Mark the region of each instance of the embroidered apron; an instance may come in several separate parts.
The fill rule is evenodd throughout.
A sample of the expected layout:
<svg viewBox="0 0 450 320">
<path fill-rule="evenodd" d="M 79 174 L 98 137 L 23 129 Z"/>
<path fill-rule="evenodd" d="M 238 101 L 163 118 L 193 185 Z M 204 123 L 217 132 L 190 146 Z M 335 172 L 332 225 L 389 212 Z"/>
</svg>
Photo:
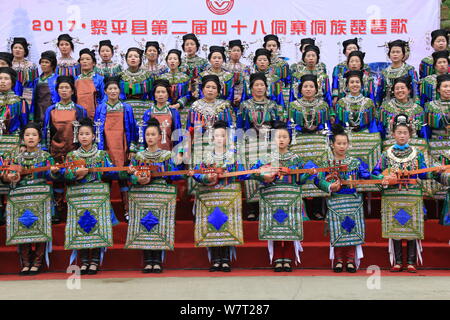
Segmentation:
<svg viewBox="0 0 450 320">
<path fill-rule="evenodd" d="M 104 130 L 105 138 L 105 146 L 107 151 L 111 158 L 111 159 L 115 166 L 123 166 L 126 160 L 127 146 L 125 135 L 124 124 L 124 113 L 121 111 L 117 112 L 108 112 L 106 117 Z"/>
<path fill-rule="evenodd" d="M 55 109 L 51 111 L 51 117 L 53 125 L 56 129 L 56 132 L 52 139 L 51 144 L 51 154 L 56 161 L 62 161 L 62 157 L 66 157 L 67 153 L 76 149 L 76 147 L 73 141 L 74 136 L 73 127 L 72 121 L 76 121 L 76 110 L 57 110 Z"/>
<path fill-rule="evenodd" d="M 90 119 L 93 119 L 94 117 L 96 106 L 96 89 L 94 83 L 92 79 L 78 79 L 75 83 L 77 94 L 77 104 L 81 105 L 87 110 L 87 114 Z"/>
<path fill-rule="evenodd" d="M 47 109 L 51 104 L 52 106 L 52 99 L 50 89 L 47 83 L 41 83 L 43 84 L 38 84 L 36 92 L 37 107 L 35 111 L 35 118 L 37 122 L 43 121 L 45 113 Z"/>
</svg>

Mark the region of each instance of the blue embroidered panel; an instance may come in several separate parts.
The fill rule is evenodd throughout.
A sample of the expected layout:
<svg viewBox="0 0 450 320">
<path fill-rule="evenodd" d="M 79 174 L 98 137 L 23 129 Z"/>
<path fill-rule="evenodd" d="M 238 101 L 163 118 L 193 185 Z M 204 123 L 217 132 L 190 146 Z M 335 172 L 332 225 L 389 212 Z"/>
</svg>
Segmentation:
<svg viewBox="0 0 450 320">
<path fill-rule="evenodd" d="M 216 230 L 219 231 L 222 226 L 228 221 L 228 217 L 219 207 L 215 207 L 214 209 L 208 217 L 208 222 L 212 225 L 213 225 Z"/>
<path fill-rule="evenodd" d="M 278 222 L 281 224 L 282 223 L 288 218 L 288 214 L 283 210 L 282 209 L 278 209 L 273 215 L 273 218 Z"/>
<path fill-rule="evenodd" d="M 355 221 L 348 216 L 347 215 L 343 221 L 342 220 L 341 227 L 349 233 L 352 231 L 356 224 Z"/>
<path fill-rule="evenodd" d="M 403 226 L 411 219 L 411 215 L 407 213 L 404 209 L 400 209 L 394 216 L 395 219 Z"/>
<path fill-rule="evenodd" d="M 140 223 L 148 230 L 146 231 L 151 231 L 155 225 L 159 224 L 159 220 L 150 210 L 143 218 L 142 216 Z"/>
<path fill-rule="evenodd" d="M 33 214 L 33 212 L 27 209 L 28 210 L 25 210 L 18 220 L 19 220 L 19 222 L 27 228 L 29 229 L 38 219 L 38 217 L 37 216 Z"/>
<path fill-rule="evenodd" d="M 83 230 L 87 233 L 90 233 L 93 228 L 94 228 L 98 221 L 95 218 L 91 213 L 90 211 L 86 210 L 83 215 L 79 218 L 78 223 Z"/>
</svg>

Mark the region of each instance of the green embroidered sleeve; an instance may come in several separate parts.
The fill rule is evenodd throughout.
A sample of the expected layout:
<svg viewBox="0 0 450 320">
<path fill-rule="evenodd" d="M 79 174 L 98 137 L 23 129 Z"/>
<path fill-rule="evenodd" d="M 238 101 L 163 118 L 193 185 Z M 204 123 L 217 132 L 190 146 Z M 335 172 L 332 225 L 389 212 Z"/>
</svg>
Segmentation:
<svg viewBox="0 0 450 320">
<path fill-rule="evenodd" d="M 317 187 L 322 191 L 328 193 L 329 193 L 329 189 L 331 184 L 330 182 L 326 181 L 324 172 L 319 172 L 317 175 L 316 179 L 314 179 L 314 182 Z M 321 167 L 325 167 L 329 165 L 327 163 L 323 163 L 322 162 Z"/>
<path fill-rule="evenodd" d="M 178 109 L 182 109 L 186 106 L 187 102 L 187 98 L 185 97 L 180 97 L 182 98 L 178 99 L 177 104 L 178 102 L 180 104 L 180 108 Z"/>
</svg>

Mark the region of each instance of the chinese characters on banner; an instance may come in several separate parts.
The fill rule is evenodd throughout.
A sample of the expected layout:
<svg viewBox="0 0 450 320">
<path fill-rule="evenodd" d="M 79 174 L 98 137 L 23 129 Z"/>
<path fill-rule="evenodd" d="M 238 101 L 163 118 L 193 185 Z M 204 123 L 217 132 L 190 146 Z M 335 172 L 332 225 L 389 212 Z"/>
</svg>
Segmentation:
<svg viewBox="0 0 450 320">
<path fill-rule="evenodd" d="M 232 22 L 225 20 L 121 20 L 117 19 L 107 20 L 90 20 L 90 35 L 107 35 L 111 34 L 122 35 L 181 35 L 189 33 L 194 33 L 198 35 L 219 35 L 242 36 L 247 34 L 263 36 L 267 34 L 312 36 L 317 35 L 367 35 L 408 34 L 408 19 L 404 18 L 378 19 L 367 20 L 363 19 L 341 20 L 273 20 L 269 21 L 257 20 L 247 22 L 239 20 Z M 48 21 L 33 20 L 33 31 L 54 31 Z M 61 27 L 57 30 L 63 32 L 72 30 L 63 28 L 59 21 L 53 25 Z"/>
<path fill-rule="evenodd" d="M 32 45 L 29 58 L 37 62 L 42 51 L 56 49 L 54 40 L 62 33 L 68 33 L 80 41 L 75 43 L 74 58 L 80 50 L 86 47 L 94 49 L 100 40 L 110 39 L 114 45 L 118 45 L 116 59 L 120 59 L 129 47 L 145 45 L 145 41 L 159 41 L 165 52 L 173 48 L 181 49 L 182 35 L 194 32 L 199 38 L 201 49 L 198 54 L 206 58 L 209 45 L 226 45 L 229 40 L 241 39 L 245 47 L 244 62 L 250 64 L 252 53 L 263 45 L 263 36 L 270 34 L 278 34 L 281 44 L 281 54 L 290 64 L 301 60 L 299 45 L 301 38 L 313 37 L 321 50 L 320 58 L 330 69 L 344 59 L 342 52 L 342 41 L 356 37 L 360 40 L 361 50 L 366 52 L 366 62 L 387 62 L 385 44 L 389 41 L 399 39 L 410 41 L 411 53 L 408 63 L 418 68 L 421 59 L 432 53 L 430 32 L 440 26 L 440 5 L 438 0 L 405 0 L 401 1 L 381 0 L 362 0 L 357 2 L 350 0 L 331 1 L 321 0 L 264 1 L 264 7 L 259 1 L 239 0 L 191 0 L 175 0 L 163 2 L 155 0 L 134 0 L 132 5 L 121 0 L 109 0 L 107 6 L 101 0 L 61 0 L 57 2 L 49 0 L 23 0 L 11 3 L 0 10 L 0 43 L 4 44 L 0 51 L 8 51 L 7 40 L 13 37 L 26 37 Z"/>
</svg>

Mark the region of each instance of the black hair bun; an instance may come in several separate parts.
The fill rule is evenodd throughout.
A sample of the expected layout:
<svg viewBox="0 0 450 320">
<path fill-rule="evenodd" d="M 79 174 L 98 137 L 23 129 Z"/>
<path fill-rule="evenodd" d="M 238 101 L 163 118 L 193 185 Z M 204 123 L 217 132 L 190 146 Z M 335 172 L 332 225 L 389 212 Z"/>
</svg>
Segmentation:
<svg viewBox="0 0 450 320">
<path fill-rule="evenodd" d="M 346 133 L 344 127 L 339 124 L 333 124 L 331 130 L 334 136 L 339 135 L 346 135 Z"/>
<path fill-rule="evenodd" d="M 147 122 L 147 126 L 155 126 L 160 127 L 160 122 L 155 118 L 150 118 Z"/>
<path fill-rule="evenodd" d="M 219 120 L 215 122 L 213 126 L 214 129 L 218 129 L 222 128 L 223 129 L 227 129 L 228 126 L 226 122 L 222 120 Z"/>
<path fill-rule="evenodd" d="M 273 120 L 271 125 L 273 129 L 287 129 L 286 123 L 282 121 L 277 120 Z"/>
<path fill-rule="evenodd" d="M 94 122 L 89 118 L 84 118 L 79 121 L 80 127 L 83 126 L 88 126 L 93 128 L 94 126 Z"/>
</svg>

